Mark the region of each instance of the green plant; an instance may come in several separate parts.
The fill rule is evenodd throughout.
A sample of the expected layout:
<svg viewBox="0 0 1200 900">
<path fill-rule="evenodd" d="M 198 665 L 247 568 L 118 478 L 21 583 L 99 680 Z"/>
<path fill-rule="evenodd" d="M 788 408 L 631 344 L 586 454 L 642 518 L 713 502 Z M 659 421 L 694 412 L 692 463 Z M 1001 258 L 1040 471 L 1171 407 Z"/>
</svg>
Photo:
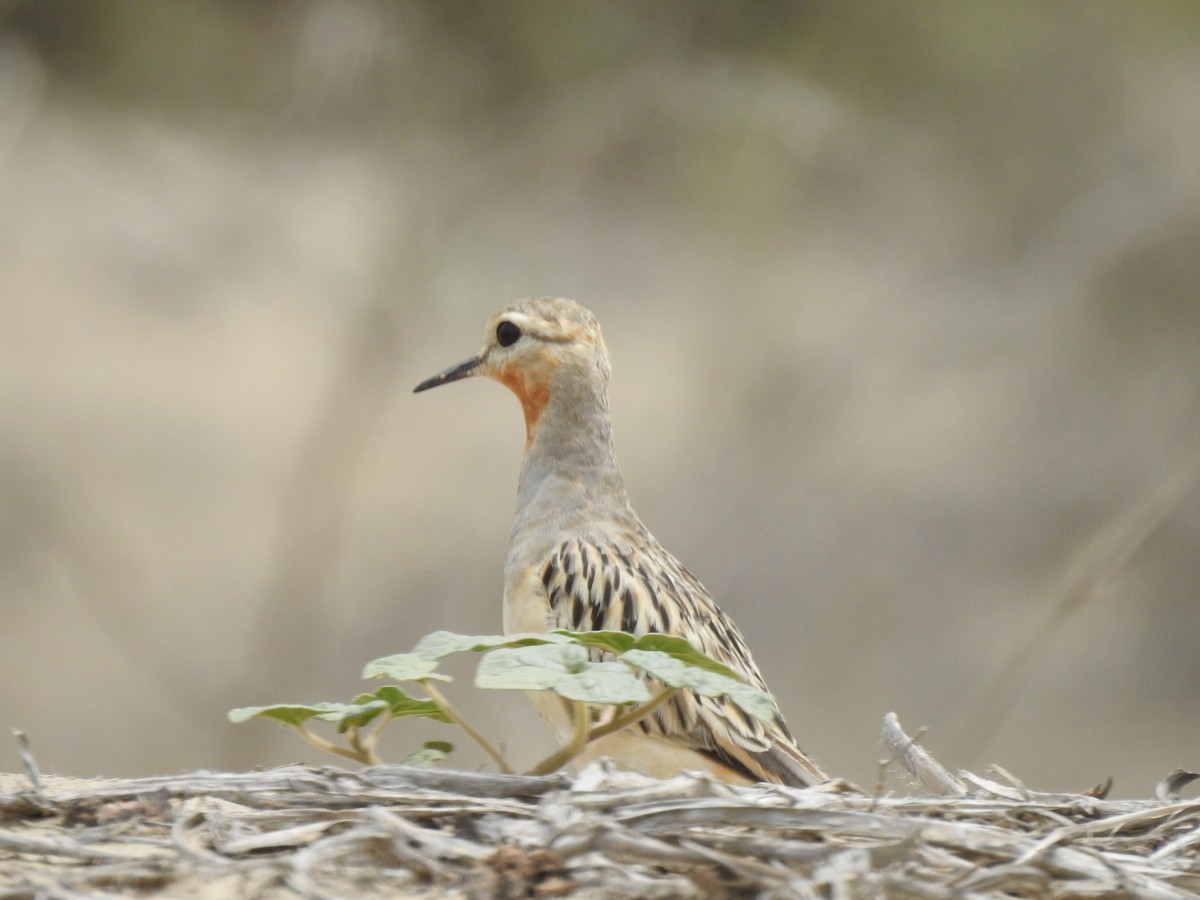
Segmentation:
<svg viewBox="0 0 1200 900">
<path fill-rule="evenodd" d="M 554 692 L 572 705 L 576 726 L 570 740 L 527 772 L 542 775 L 556 770 L 573 760 L 589 743 L 632 725 L 684 689 L 706 696 L 727 696 L 749 715 L 770 722 L 775 710 L 770 695 L 741 681 L 732 670 L 696 650 L 683 638 L 657 634 L 636 636 L 613 631 L 471 636 L 439 631 L 424 637 L 411 652 L 374 660 L 364 667 L 363 678 L 386 678 L 399 683 L 417 683 L 427 696 L 415 697 L 393 684 L 355 697 L 350 703 L 280 704 L 231 710 L 228 717 L 235 723 L 263 717 L 296 729 L 306 740 L 322 750 L 366 764 L 378 764 L 377 746 L 381 731 L 393 720 L 416 716 L 457 725 L 490 756 L 504 773 L 513 771 L 500 753 L 464 719 L 437 684 L 453 680 L 437 670 L 442 659 L 463 652 L 482 654 L 475 676 L 475 686 L 487 689 Z M 433 741 L 404 760 L 413 764 L 433 764 L 452 751 L 449 742 Z M 345 744 L 337 744 L 309 730 L 313 720 L 333 725 Z M 613 711 L 608 717 L 600 714 L 611 707 Z"/>
</svg>

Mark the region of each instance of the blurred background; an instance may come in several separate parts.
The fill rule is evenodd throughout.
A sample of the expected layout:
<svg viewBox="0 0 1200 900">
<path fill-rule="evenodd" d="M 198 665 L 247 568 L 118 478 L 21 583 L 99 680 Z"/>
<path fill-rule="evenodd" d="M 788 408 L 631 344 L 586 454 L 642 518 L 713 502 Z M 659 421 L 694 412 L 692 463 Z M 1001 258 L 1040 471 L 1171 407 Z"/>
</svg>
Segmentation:
<svg viewBox="0 0 1200 900">
<path fill-rule="evenodd" d="M 527 294 L 572 296 L 597 312 L 613 358 L 612 400 L 618 452 L 638 512 L 739 622 L 801 743 L 832 772 L 874 785 L 882 715 L 892 709 L 950 767 L 1003 766 L 1040 790 L 1084 789 L 1113 774 L 1118 796 L 1146 796 L 1171 768 L 1200 768 L 1200 495 L 1190 465 L 1200 454 L 1200 8 L 1193 3 L 877 2 L 518 2 L 5 0 L 0 18 L 0 725 L 25 729 L 47 773 L 129 775 L 331 761 L 271 723 L 228 724 L 231 706 L 350 698 L 364 661 L 410 647 L 429 631 L 498 632 L 502 566 L 524 436 L 518 402 L 494 383 L 470 382 L 412 397 L 417 381 L 478 351 L 488 315 Z M 475 693 L 466 667 L 450 691 L 521 766 L 550 748 L 525 700 Z M 383 748 L 395 760 L 447 728 L 394 727 Z M 15 744 L 0 734 L 0 770 L 19 770 Z M 483 766 L 483 756 L 461 742 L 456 766 Z"/>
</svg>

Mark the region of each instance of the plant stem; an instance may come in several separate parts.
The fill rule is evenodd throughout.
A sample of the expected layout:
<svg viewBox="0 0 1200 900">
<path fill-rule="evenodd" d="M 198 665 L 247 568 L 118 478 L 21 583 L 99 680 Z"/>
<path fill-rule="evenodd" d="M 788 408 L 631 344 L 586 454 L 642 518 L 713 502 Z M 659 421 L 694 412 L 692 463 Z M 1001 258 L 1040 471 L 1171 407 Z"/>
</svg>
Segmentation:
<svg viewBox="0 0 1200 900">
<path fill-rule="evenodd" d="M 640 706 L 636 707 L 623 715 L 619 715 L 604 725 L 591 730 L 587 736 L 587 743 L 594 741 L 621 730 L 637 722 L 652 712 L 676 694 L 681 689 L 673 687 L 665 687 L 655 697 Z"/>
<path fill-rule="evenodd" d="M 347 741 L 351 748 L 356 751 L 367 765 L 378 765 L 380 761 L 375 751 L 370 735 L 364 738 L 359 727 L 352 727 L 347 737 Z"/>
<path fill-rule="evenodd" d="M 478 744 L 497 765 L 503 774 L 512 774 L 512 770 L 501 755 L 472 727 L 463 718 L 444 695 L 429 681 L 421 681 L 422 687 L 442 710 L 448 718 Z"/>
<path fill-rule="evenodd" d="M 630 726 L 651 713 L 677 693 L 680 688 L 666 687 L 650 700 L 622 715 L 617 716 L 604 725 L 587 730 L 588 718 L 580 713 L 578 707 L 582 704 L 586 708 L 586 704 L 575 701 L 575 731 L 570 741 L 550 756 L 540 762 L 526 773 L 530 775 L 544 775 L 555 771 L 568 763 L 580 753 L 586 745 Z"/>
<path fill-rule="evenodd" d="M 360 750 L 343 748 L 328 741 L 311 732 L 303 724 L 299 724 L 294 726 L 304 739 L 312 745 L 323 751 L 364 764 L 371 764 L 369 759 Z"/>
<path fill-rule="evenodd" d="M 556 751 L 526 772 L 527 775 L 544 775 L 556 771 L 577 756 L 588 742 L 590 735 L 589 728 L 590 712 L 587 702 L 575 700 L 573 704 L 574 729 L 571 739 Z"/>
<path fill-rule="evenodd" d="M 366 736 L 360 739 L 361 745 L 370 757 L 372 761 L 370 765 L 378 765 L 381 761 L 376 750 L 380 734 L 386 725 L 395 719 L 390 715 L 384 714 L 379 717 L 377 722 L 366 735 Z"/>
</svg>

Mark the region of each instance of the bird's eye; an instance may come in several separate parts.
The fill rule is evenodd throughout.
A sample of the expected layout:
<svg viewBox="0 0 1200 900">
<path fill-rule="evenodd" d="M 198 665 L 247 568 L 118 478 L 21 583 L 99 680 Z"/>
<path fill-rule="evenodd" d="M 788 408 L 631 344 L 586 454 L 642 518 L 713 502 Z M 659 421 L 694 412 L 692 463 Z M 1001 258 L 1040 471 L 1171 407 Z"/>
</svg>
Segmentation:
<svg viewBox="0 0 1200 900">
<path fill-rule="evenodd" d="M 519 327 L 510 321 L 505 320 L 499 323 L 496 329 L 496 337 L 500 346 L 507 347 L 515 343 L 521 336 L 521 331 Z"/>
</svg>

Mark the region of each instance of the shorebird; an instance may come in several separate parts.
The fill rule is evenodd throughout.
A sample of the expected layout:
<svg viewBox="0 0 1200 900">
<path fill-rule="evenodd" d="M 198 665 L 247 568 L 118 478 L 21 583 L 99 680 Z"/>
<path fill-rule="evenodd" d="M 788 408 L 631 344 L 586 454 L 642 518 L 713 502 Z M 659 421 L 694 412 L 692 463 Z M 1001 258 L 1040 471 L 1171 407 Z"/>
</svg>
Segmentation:
<svg viewBox="0 0 1200 900">
<path fill-rule="evenodd" d="M 616 630 L 638 635 L 655 632 L 678 636 L 739 674 L 747 683 L 766 691 L 766 686 L 739 630 L 695 577 L 651 535 L 631 507 L 614 452 L 608 398 L 610 362 L 599 324 L 591 312 L 569 299 L 523 299 L 501 309 L 487 323 L 481 353 L 418 384 L 414 393 L 480 374 L 499 381 L 516 393 L 524 413 L 527 442 L 519 478 L 517 507 L 504 568 L 504 632 Z M 749 716 L 727 698 L 708 698 L 684 691 L 632 726 L 589 745 L 581 760 L 609 757 L 620 766 L 658 777 L 671 777 L 685 770 L 702 770 L 731 783 L 771 782 L 806 787 L 829 779 L 797 745 L 777 708 L 769 724 Z M 568 705 L 554 694 L 531 694 L 540 715 L 564 741 L 573 731 Z"/>
</svg>

